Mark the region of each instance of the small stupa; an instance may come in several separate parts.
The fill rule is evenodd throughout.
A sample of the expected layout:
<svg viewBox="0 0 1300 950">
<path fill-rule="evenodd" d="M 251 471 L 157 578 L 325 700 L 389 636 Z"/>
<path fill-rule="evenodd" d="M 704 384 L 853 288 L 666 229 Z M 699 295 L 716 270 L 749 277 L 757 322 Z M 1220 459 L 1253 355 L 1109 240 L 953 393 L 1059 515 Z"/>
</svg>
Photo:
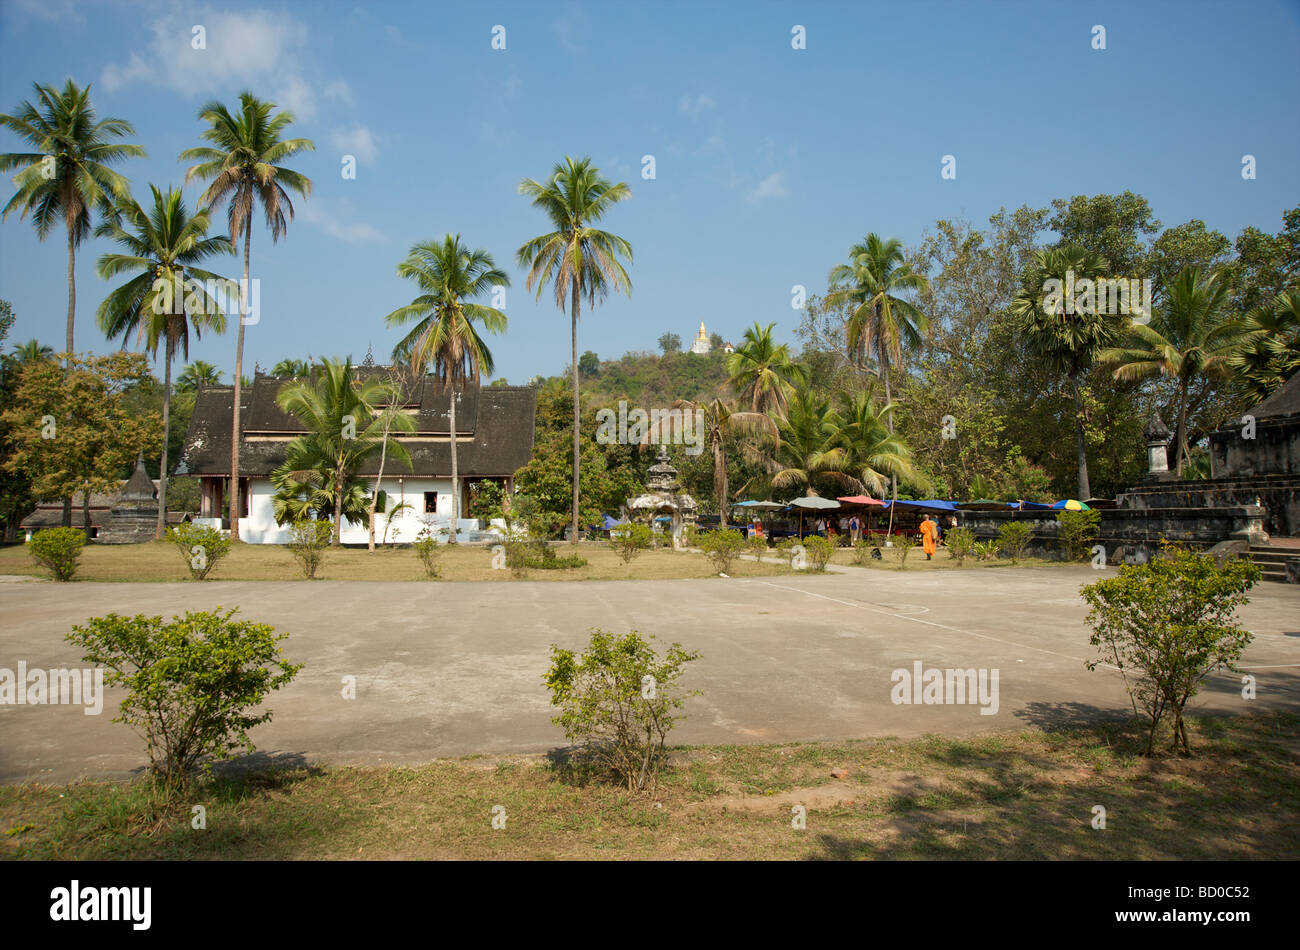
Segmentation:
<svg viewBox="0 0 1300 950">
<path fill-rule="evenodd" d="M 691 347 L 690 351 L 695 354 L 706 355 L 711 351 L 712 345 L 707 335 L 704 322 L 701 322 L 698 334 Z"/>
<path fill-rule="evenodd" d="M 153 539 L 156 531 L 158 512 L 157 492 L 153 481 L 146 471 L 142 456 L 138 456 L 135 470 L 123 487 L 111 510 L 108 522 L 100 531 L 96 539 L 99 543 L 114 544 L 146 542 Z"/>
<path fill-rule="evenodd" d="M 647 492 L 628 501 L 627 508 L 632 519 L 653 524 L 657 517 L 665 514 L 671 517 L 671 531 L 674 547 L 679 547 L 683 526 L 696 523 L 698 507 L 693 497 L 679 491 L 680 487 L 677 470 L 672 465 L 666 446 L 661 445 L 655 463 L 648 469 Z"/>
</svg>

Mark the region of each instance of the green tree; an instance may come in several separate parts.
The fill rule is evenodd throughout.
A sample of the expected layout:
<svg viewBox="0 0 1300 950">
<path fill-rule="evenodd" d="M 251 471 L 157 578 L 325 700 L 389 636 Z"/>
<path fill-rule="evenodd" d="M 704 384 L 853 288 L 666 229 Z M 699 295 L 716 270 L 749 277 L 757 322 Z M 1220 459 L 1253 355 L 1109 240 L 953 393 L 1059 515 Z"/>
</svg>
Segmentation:
<svg viewBox="0 0 1300 950">
<path fill-rule="evenodd" d="M 1237 350 L 1228 359 L 1228 364 L 1235 375 L 1237 387 L 1252 404 L 1262 401 L 1278 389 L 1300 369 L 1300 290 L 1292 290 L 1280 294 L 1250 311 L 1240 322 L 1241 336 Z"/>
<path fill-rule="evenodd" d="M 844 467 L 867 491 L 878 495 L 883 492 L 888 479 L 900 479 L 915 483 L 924 481 L 913 462 L 911 451 L 904 442 L 889 431 L 888 418 L 895 408 L 891 405 L 877 407 L 872 390 L 868 389 L 857 393 L 840 393 L 840 409 L 835 418 L 835 440 L 846 450 L 847 458 Z"/>
<path fill-rule="evenodd" d="M 342 521 L 346 516 L 351 523 L 362 523 L 367 509 L 366 491 L 355 475 L 362 463 L 386 445 L 395 458 L 410 466 L 409 452 L 396 439 L 386 438 L 385 414 L 377 411 L 377 406 L 394 404 L 399 398 L 391 384 L 377 377 L 358 379 L 349 359 L 341 361 L 325 359 L 319 374 L 311 380 L 287 382 L 277 394 L 277 404 L 302 424 L 308 433 L 291 440 L 286 449 L 286 461 L 274 471 L 272 479 L 277 488 L 277 522 L 298 521 L 307 515 L 300 496 L 307 494 L 308 508 L 319 513 L 327 507 L 333 514 L 333 545 L 340 545 Z"/>
<path fill-rule="evenodd" d="M 671 332 L 666 332 L 659 337 L 658 342 L 661 351 L 664 355 L 680 352 L 682 348 L 682 343 L 681 338 L 678 334 Z"/>
<path fill-rule="evenodd" d="M 1133 341 L 1129 346 L 1106 348 L 1097 355 L 1100 362 L 1116 365 L 1115 378 L 1131 380 L 1161 374 L 1177 381 L 1175 442 L 1176 452 L 1175 469 L 1180 474 L 1188 453 L 1187 426 L 1189 396 L 1193 383 L 1201 379 L 1226 376 L 1229 360 L 1239 347 L 1239 329 L 1225 310 L 1229 288 L 1225 282 L 1196 268 L 1185 268 L 1173 281 L 1166 292 L 1164 305 L 1154 314 L 1149 325 L 1134 324 L 1128 329 Z"/>
<path fill-rule="evenodd" d="M 31 364 L 23 370 L 9 407 L 0 416 L 9 431 L 10 454 L 3 466 L 12 473 L 24 472 L 31 477 L 32 493 L 38 498 L 68 498 L 77 490 L 83 493 L 83 528 L 90 537 L 89 500 L 91 493 L 117 491 L 123 474 L 147 445 L 155 443 L 161 434 L 161 419 L 156 413 L 135 411 L 126 397 L 127 391 L 151 378 L 144 355 L 117 352 L 104 357 L 61 355 L 66 362 L 65 368 L 49 360 Z"/>
<path fill-rule="evenodd" d="M 744 331 L 743 340 L 734 353 L 727 356 L 725 363 L 730 385 L 738 395 L 743 404 L 748 404 L 750 411 L 757 413 L 774 413 L 780 417 L 786 414 L 790 394 L 803 375 L 791 358 L 787 344 L 776 344 L 773 332 L 774 322 L 761 327 L 757 323 Z"/>
<path fill-rule="evenodd" d="M 175 385 L 176 392 L 194 393 L 201 387 L 213 387 L 222 385 L 221 381 L 222 373 L 217 367 L 210 363 L 202 360 L 197 360 L 187 365 L 178 376 Z"/>
<path fill-rule="evenodd" d="M 0 115 L 0 125 L 24 140 L 35 152 L 0 154 L 0 171 L 20 170 L 13 180 L 18 189 L 4 208 L 3 216 L 18 208 L 23 219 L 30 213 L 39 238 L 43 241 L 58 222 L 64 223 L 67 239 L 67 274 L 68 294 L 66 348 L 69 359 L 75 351 L 74 334 L 76 296 L 75 257 L 77 247 L 91 234 L 91 212 L 97 208 L 105 215 L 112 215 L 114 199 L 127 195 L 128 180 L 110 167 L 132 157 L 143 157 L 146 153 L 141 145 L 112 141 L 136 132 L 129 122 L 116 118 L 98 119 L 89 97 L 90 85 L 80 88 L 69 78 L 61 91 L 50 85 L 33 84 L 38 104 L 26 100 L 11 114 Z"/>
<path fill-rule="evenodd" d="M 1085 441 L 1081 378 L 1099 353 L 1117 341 L 1121 330 L 1116 318 L 1098 312 L 1101 308 L 1075 306 L 1067 291 L 1075 281 L 1103 276 L 1107 268 L 1105 261 L 1096 254 L 1076 245 L 1037 252 L 1021 289 L 1014 300 L 1010 311 L 1019 319 L 1018 329 L 1031 353 L 1067 377 L 1074 398 L 1076 455 L 1079 499 L 1091 497 Z M 1057 282 L 1058 291 L 1049 293 L 1048 283 Z"/>
<path fill-rule="evenodd" d="M 53 348 L 48 345 L 41 344 L 34 338 L 23 344 L 15 344 L 11 349 L 10 358 L 17 363 L 19 367 L 34 362 L 53 359 L 54 353 Z"/>
<path fill-rule="evenodd" d="M 503 333 L 507 325 L 506 315 L 499 310 L 474 302 L 475 298 L 509 285 L 509 279 L 485 249 L 470 250 L 457 235 L 447 234 L 442 242 L 428 241 L 415 244 L 407 258 L 398 266 L 398 275 L 415 282 L 423 293 L 409 304 L 390 313 L 385 320 L 390 327 L 416 320 L 416 326 L 393 348 L 393 360 L 409 364 L 413 378 L 418 378 L 430 364 L 450 402 L 452 493 L 453 499 L 449 543 L 456 544 L 456 520 L 461 516 L 456 428 L 456 405 L 466 384 L 479 385 L 482 374 L 490 375 L 495 371 L 491 353 L 474 324 L 478 323 L 491 333 Z"/>
<path fill-rule="evenodd" d="M 600 370 L 600 360 L 598 355 L 593 351 L 589 350 L 584 352 L 579 361 L 579 371 L 582 376 L 586 378 L 594 377 L 598 375 Z"/>
<path fill-rule="evenodd" d="M 245 385 L 242 358 L 250 289 L 250 261 L 253 214 L 259 204 L 264 212 L 274 243 L 287 232 L 287 224 L 294 213 L 288 190 L 305 197 L 310 194 L 311 181 L 303 175 L 284 166 L 282 162 L 301 152 L 314 150 L 314 143 L 305 138 L 285 139 L 282 134 L 295 118 L 289 111 L 274 112 L 276 106 L 243 91 L 238 112 L 233 115 L 221 102 L 209 102 L 200 109 L 198 118 L 209 125 L 200 136 L 211 144 L 182 151 L 180 161 L 196 161 L 186 172 L 186 182 L 197 180 L 209 183 L 198 202 L 211 209 L 227 204 L 229 231 L 232 242 L 243 236 L 243 281 L 241 285 L 240 320 L 237 335 L 232 418 L 231 461 L 231 512 L 241 511 L 239 471 L 241 392 Z M 231 517 L 231 540 L 239 541 L 239 518 Z"/>
<path fill-rule="evenodd" d="M 1074 196 L 1069 199 L 1057 199 L 1052 202 L 1053 213 L 1047 225 L 1060 236 L 1055 249 L 1077 246 L 1087 250 L 1109 265 L 1111 275 L 1134 277 L 1142 270 L 1148 254 L 1144 239 L 1159 232 L 1162 224 L 1153 218 L 1149 203 L 1141 196 L 1127 191 L 1119 195 Z"/>
<path fill-rule="evenodd" d="M 312 367 L 308 361 L 291 359 L 282 359 L 272 367 L 271 374 L 275 376 L 293 378 L 310 376 Z"/>
<path fill-rule="evenodd" d="M 816 395 L 805 389 L 797 392 L 789 404 L 787 417 L 777 420 L 779 440 L 769 457 L 767 481 L 775 489 L 816 493 L 819 488 L 832 494 L 839 490 L 851 490 L 859 485 L 856 479 L 849 471 L 853 461 L 848 450 L 840 442 L 844 423 L 827 398 Z"/>
<path fill-rule="evenodd" d="M 612 184 L 585 158 L 578 160 L 566 157 L 543 183 L 525 178 L 518 190 L 548 217 L 553 230 L 527 241 L 516 254 L 519 265 L 528 269 L 527 288 L 537 285 L 538 300 L 548 282 L 554 288 L 557 307 L 562 311 L 568 306 L 571 318 L 573 422 L 572 542 L 576 544 L 579 536 L 580 430 L 580 395 L 577 342 L 577 328 L 583 295 L 591 306 L 606 297 L 610 289 L 631 293 L 631 282 L 620 259 L 632 260 L 632 247 L 625 239 L 593 226 L 617 203 L 631 196 L 627 183 Z"/>
<path fill-rule="evenodd" d="M 179 189 L 170 188 L 164 193 L 151 185 L 153 202 L 148 212 L 131 198 L 120 199 L 116 215 L 96 229 L 96 237 L 107 237 L 126 252 L 104 254 L 98 259 L 97 274 L 106 281 L 123 274 L 135 275 L 106 295 L 97 312 L 98 325 L 109 339 L 135 334 L 156 359 L 159 343 L 164 340 L 163 438 L 159 473 L 157 539 L 162 540 L 166 527 L 166 500 L 171 412 L 172 364 L 178 347 L 187 360 L 190 328 L 200 339 L 204 329 L 222 333 L 227 325 L 218 300 L 210 296 L 201 281 L 212 287 L 225 279 L 196 266 L 211 256 L 234 253 L 228 236 L 207 237 L 211 217 L 205 209 L 191 215 Z"/>
</svg>

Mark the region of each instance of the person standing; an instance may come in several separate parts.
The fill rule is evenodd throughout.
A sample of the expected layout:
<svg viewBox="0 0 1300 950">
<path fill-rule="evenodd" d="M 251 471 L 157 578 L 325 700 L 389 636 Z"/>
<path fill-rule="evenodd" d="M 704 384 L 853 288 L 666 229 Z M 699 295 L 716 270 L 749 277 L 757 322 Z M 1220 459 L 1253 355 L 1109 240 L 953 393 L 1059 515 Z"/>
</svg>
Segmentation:
<svg viewBox="0 0 1300 950">
<path fill-rule="evenodd" d="M 922 522 L 920 528 L 922 539 L 923 549 L 926 555 L 927 561 L 931 560 L 936 552 L 937 530 L 937 524 L 927 513 Z"/>
</svg>

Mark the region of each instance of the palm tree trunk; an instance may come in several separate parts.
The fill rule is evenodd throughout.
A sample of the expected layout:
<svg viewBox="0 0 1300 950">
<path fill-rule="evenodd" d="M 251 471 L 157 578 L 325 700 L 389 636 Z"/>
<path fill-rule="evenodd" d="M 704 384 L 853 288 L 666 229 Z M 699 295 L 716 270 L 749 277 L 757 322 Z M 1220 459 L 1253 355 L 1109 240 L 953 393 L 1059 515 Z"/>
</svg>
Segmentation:
<svg viewBox="0 0 1300 950">
<path fill-rule="evenodd" d="M 892 397 L 889 378 L 889 365 L 887 353 L 882 352 L 880 358 L 880 368 L 885 390 L 885 397 L 886 405 L 892 405 Z M 897 475 L 891 472 L 891 499 L 890 514 L 887 532 L 887 540 L 892 534 L 892 529 L 897 498 Z M 886 421 L 891 437 L 894 432 L 893 414 L 891 410 Z"/>
<path fill-rule="evenodd" d="M 170 431 L 170 400 L 172 388 L 172 365 L 174 346 L 169 334 L 165 346 L 165 375 L 163 409 L 163 440 L 160 459 L 158 500 L 158 514 L 155 537 L 158 541 L 164 539 L 166 527 L 166 498 L 168 467 L 168 447 Z"/>
<path fill-rule="evenodd" d="M 713 443 L 715 467 L 715 480 L 717 484 L 720 518 L 720 529 L 725 529 L 727 525 L 728 507 L 728 493 L 729 489 L 723 444 L 719 429 L 714 428 Z"/>
<path fill-rule="evenodd" d="M 231 449 L 230 539 L 235 542 L 240 541 L 239 526 L 239 517 L 242 507 L 239 477 L 242 385 L 242 361 L 250 279 L 251 214 L 245 216 L 243 275 L 240 296 L 240 319 L 237 335 L 237 347 L 234 377 L 233 410 Z"/>
<path fill-rule="evenodd" d="M 388 428 L 386 424 L 384 431 L 384 437 L 381 449 L 381 459 L 369 509 L 369 530 L 368 551 L 373 553 L 375 549 L 375 526 L 376 508 L 381 488 L 382 480 L 386 459 L 386 452 L 388 436 Z"/>
<path fill-rule="evenodd" d="M 1084 501 L 1091 496 L 1088 472 L 1079 380 L 1077 367 L 1070 373 L 1070 380 L 1072 385 L 1075 415 L 1075 427 L 1078 473 L 1078 481 L 1079 501 Z"/>
<path fill-rule="evenodd" d="M 575 275 L 571 290 L 571 329 L 573 408 L 573 473 L 571 543 L 576 546 L 578 542 L 579 528 L 580 443 L 580 401 L 577 344 L 577 329 L 580 312 L 579 286 Z"/>
<path fill-rule="evenodd" d="M 340 459 L 336 465 L 335 478 L 335 506 L 332 545 L 337 546 L 341 545 L 341 526 L 343 517 L 344 495 L 344 469 L 342 453 L 340 453 Z"/>
<path fill-rule="evenodd" d="M 449 532 L 448 544 L 456 544 L 456 537 L 457 521 L 459 517 L 459 505 L 460 497 L 459 493 L 458 460 L 456 438 L 456 409 L 457 393 L 454 384 L 450 389 L 450 439 L 451 461 L 452 501 L 452 517 Z"/>
<path fill-rule="evenodd" d="M 1175 430 L 1175 450 L 1176 454 L 1175 467 L 1177 476 L 1181 477 L 1185 457 L 1187 404 L 1188 400 L 1187 385 L 1185 380 L 1180 380 L 1178 392 L 1178 412 Z"/>
<path fill-rule="evenodd" d="M 70 217 L 66 220 L 67 232 L 67 252 L 68 256 L 67 269 L 68 295 L 65 368 L 70 370 L 74 344 L 75 303 L 76 299 L 75 278 L 75 246 L 73 222 Z M 63 498 L 63 527 L 72 527 L 72 498 L 70 494 Z"/>
</svg>

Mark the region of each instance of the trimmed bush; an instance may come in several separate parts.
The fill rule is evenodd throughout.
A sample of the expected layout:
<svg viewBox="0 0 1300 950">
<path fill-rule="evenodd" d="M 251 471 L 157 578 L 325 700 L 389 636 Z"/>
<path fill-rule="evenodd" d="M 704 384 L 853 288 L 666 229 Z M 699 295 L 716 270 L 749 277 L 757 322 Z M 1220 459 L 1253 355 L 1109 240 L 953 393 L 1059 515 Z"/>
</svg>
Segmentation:
<svg viewBox="0 0 1300 950">
<path fill-rule="evenodd" d="M 276 635 L 271 625 L 231 619 L 237 611 L 187 613 L 164 623 L 161 617 L 106 615 L 74 628 L 66 639 L 84 650 L 83 662 L 106 668 L 105 685 L 126 687 L 128 693 L 114 722 L 125 722 L 145 738 L 153 775 L 169 785 L 182 786 L 203 757 L 228 758 L 236 749 L 255 750 L 247 730 L 272 719 L 270 709 L 253 714 L 271 692 L 289 683 L 302 666 L 287 663 L 276 644 L 288 634 Z"/>
<path fill-rule="evenodd" d="M 1247 558 L 1229 558 L 1220 568 L 1209 554 L 1199 554 L 1180 545 L 1164 543 L 1161 555 L 1144 565 L 1122 565 L 1118 575 L 1084 587 L 1081 591 L 1091 608 L 1086 621 L 1094 630 L 1089 642 L 1099 649 L 1100 657 L 1086 664 L 1091 671 L 1103 664 L 1119 667 L 1137 715 L 1139 705 L 1151 721 L 1145 754 L 1152 754 L 1157 728 L 1166 717 L 1172 717 L 1172 750 L 1191 753 L 1182 714 L 1187 701 L 1198 693 L 1204 677 L 1220 669 L 1239 672 L 1235 663 L 1252 640 L 1251 632 L 1234 625 L 1237 607 L 1248 602 L 1247 591 L 1260 580 L 1261 570 Z"/>
<path fill-rule="evenodd" d="M 299 564 L 304 576 L 309 579 L 314 579 L 331 541 L 332 527 L 328 521 L 318 520 L 297 520 L 292 523 L 288 548 Z"/>
<path fill-rule="evenodd" d="M 85 531 L 81 529 L 62 527 L 36 531 L 28 545 L 29 551 L 36 561 L 51 572 L 55 581 L 63 582 L 70 581 L 78 569 L 78 561 L 86 542 Z"/>
<path fill-rule="evenodd" d="M 627 565 L 644 551 L 650 548 L 652 531 L 648 525 L 637 523 L 628 523 L 611 529 L 609 542 L 610 546 L 623 562 Z"/>
<path fill-rule="evenodd" d="M 1076 561 L 1085 559 L 1089 553 L 1093 542 L 1099 537 L 1100 529 L 1101 512 L 1096 510 L 1073 511 L 1069 510 L 1061 510 L 1055 518 L 1059 526 L 1058 536 L 1069 560 Z"/>
<path fill-rule="evenodd" d="M 552 644 L 551 665 L 544 677 L 553 705 L 561 708 L 552 721 L 563 729 L 569 741 L 579 746 L 577 761 L 634 792 L 654 786 L 660 768 L 666 760 L 665 739 L 678 718 L 671 715 L 691 693 L 679 694 L 676 687 L 686 662 L 699 658 L 699 652 L 688 652 L 677 643 L 671 643 L 663 657 L 635 630 L 621 637 L 605 631 L 593 628 L 588 648 L 580 655 Z"/>
<path fill-rule="evenodd" d="M 1022 557 L 1027 546 L 1033 535 L 1033 527 L 1026 522 L 1006 522 L 1000 526 L 996 541 L 997 550 L 1008 555 L 1014 565 Z"/>
<path fill-rule="evenodd" d="M 192 580 L 204 580 L 222 558 L 229 553 L 232 542 L 216 529 L 210 526 L 202 526 L 189 523 L 183 523 L 168 530 L 168 537 L 177 547 L 188 568 Z"/>
<path fill-rule="evenodd" d="M 720 573 L 728 573 L 733 562 L 745 548 L 745 538 L 739 531 L 732 529 L 720 529 L 706 534 L 700 541 L 700 547 Z"/>
</svg>

